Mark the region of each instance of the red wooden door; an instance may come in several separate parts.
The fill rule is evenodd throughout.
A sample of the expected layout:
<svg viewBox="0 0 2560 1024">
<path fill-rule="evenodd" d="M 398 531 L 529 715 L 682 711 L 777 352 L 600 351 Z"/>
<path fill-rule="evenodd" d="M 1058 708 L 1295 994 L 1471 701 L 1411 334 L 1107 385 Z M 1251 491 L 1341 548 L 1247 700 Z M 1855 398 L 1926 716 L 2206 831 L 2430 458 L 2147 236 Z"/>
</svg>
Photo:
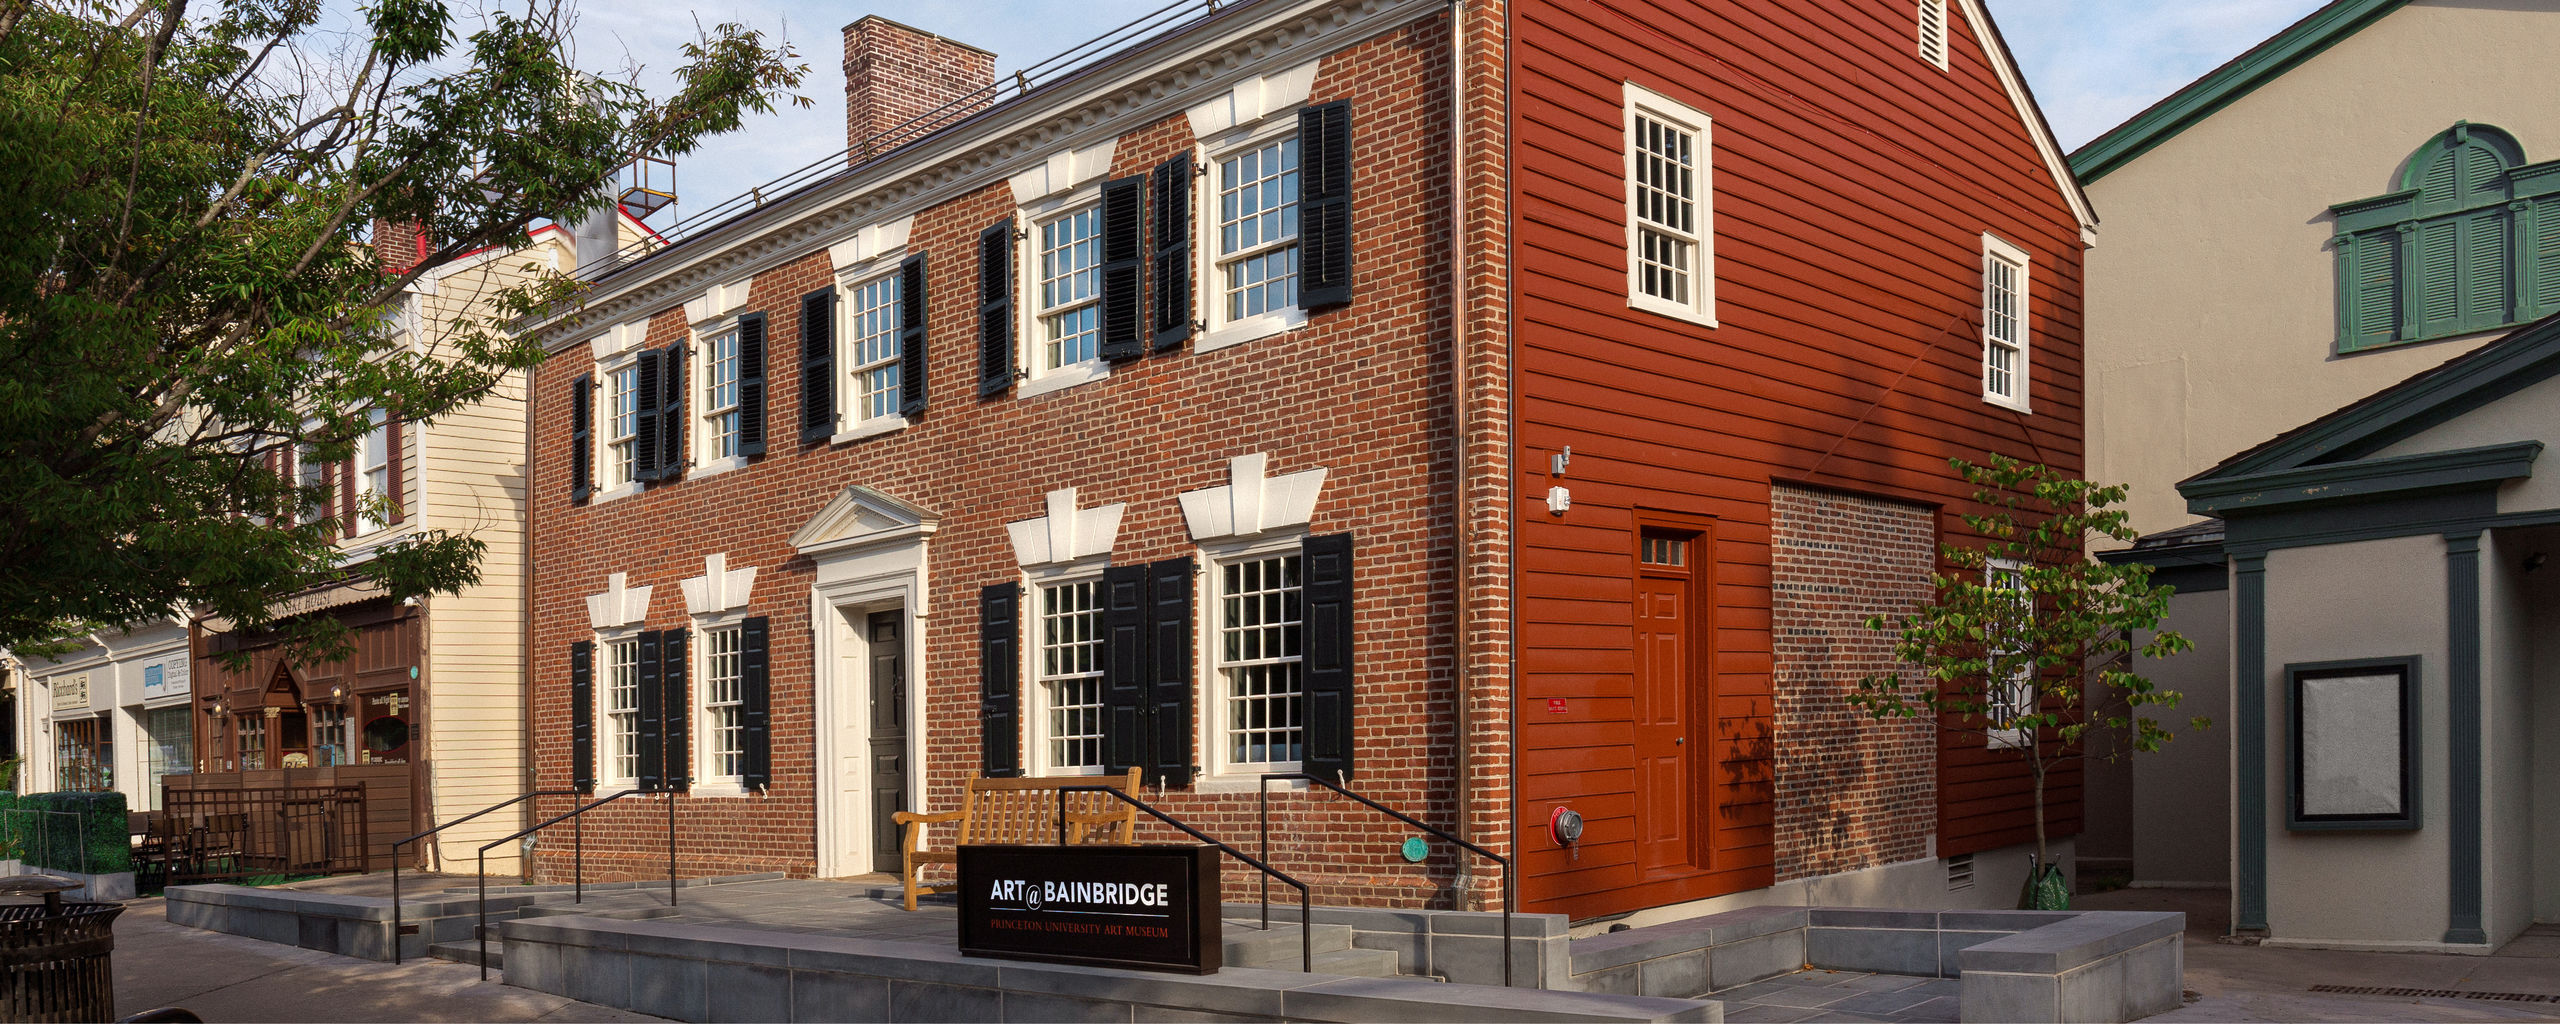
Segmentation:
<svg viewBox="0 0 2560 1024">
<path fill-rule="evenodd" d="M 1635 704 L 1636 818 L 1637 868 L 1643 875 L 1692 868 L 1693 808 L 1697 805 L 1690 738 L 1696 680 L 1686 539 L 1648 533 L 1645 537 L 1635 596 L 1636 670 Z"/>
</svg>

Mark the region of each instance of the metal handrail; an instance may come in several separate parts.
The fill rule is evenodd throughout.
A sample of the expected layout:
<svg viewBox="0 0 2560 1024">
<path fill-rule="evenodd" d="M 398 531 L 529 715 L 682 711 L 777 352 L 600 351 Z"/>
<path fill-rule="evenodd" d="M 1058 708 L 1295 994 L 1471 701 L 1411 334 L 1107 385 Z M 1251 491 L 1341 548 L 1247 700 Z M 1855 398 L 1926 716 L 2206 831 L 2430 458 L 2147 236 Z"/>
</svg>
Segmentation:
<svg viewBox="0 0 2560 1024">
<path fill-rule="evenodd" d="M 478 883 L 478 924 L 476 935 L 480 973 L 483 980 L 487 978 L 487 922 L 485 857 L 490 849 L 535 833 L 551 825 L 574 818 L 623 798 L 654 791 L 627 789 L 596 800 L 481 846 L 478 853 L 481 868 Z M 668 842 L 668 894 L 671 908 L 677 904 L 676 847 L 676 793 L 668 790 L 665 794 L 667 800 Z M 582 845 L 581 841 L 575 886 L 575 902 L 583 902 Z"/>
<path fill-rule="evenodd" d="M 1302 973 L 1312 973 L 1311 892 L 1305 884 L 1232 846 L 1170 816 L 1149 804 L 1114 787 L 1101 785 L 1083 785 L 1058 787 L 1058 829 L 1060 846 L 1066 845 L 1067 829 L 1067 794 L 1071 792 L 1093 792 L 1106 794 L 1136 808 L 1200 841 L 1216 847 L 1260 872 L 1266 879 L 1275 878 L 1297 889 L 1301 896 Z M 1266 880 L 1263 930 L 1269 930 Z"/>
<path fill-rule="evenodd" d="M 1513 911 L 1514 897 L 1512 864 L 1508 858 L 1351 791 L 1335 782 L 1302 771 L 1264 774 L 1259 780 L 1261 843 L 1264 856 L 1269 857 L 1269 785 L 1272 781 L 1303 779 L 1341 795 L 1413 827 L 1429 833 L 1496 863 L 1501 868 L 1503 889 L 1502 922 L 1504 987 L 1511 987 L 1513 980 Z M 1267 881 L 1262 888 L 1262 911 L 1267 929 L 1269 913 L 1269 898 Z"/>
<path fill-rule="evenodd" d="M 708 227 L 720 225 L 839 172 L 866 164 L 902 144 L 933 133 L 1057 79 L 1107 61 L 1141 38 L 1185 27 L 1251 0 L 1174 0 L 1138 17 L 898 124 L 659 229 L 605 257 L 608 274 Z"/>
<path fill-rule="evenodd" d="M 533 792 L 521 795 L 396 841 L 391 846 L 391 862 L 393 910 L 393 930 L 391 937 L 395 966 L 403 962 L 400 938 L 403 933 L 403 913 L 401 908 L 400 847 L 482 816 L 534 798 L 548 796 L 575 796 L 580 794 L 573 790 Z M 582 821 L 580 825 L 580 857 L 582 869 Z"/>
</svg>

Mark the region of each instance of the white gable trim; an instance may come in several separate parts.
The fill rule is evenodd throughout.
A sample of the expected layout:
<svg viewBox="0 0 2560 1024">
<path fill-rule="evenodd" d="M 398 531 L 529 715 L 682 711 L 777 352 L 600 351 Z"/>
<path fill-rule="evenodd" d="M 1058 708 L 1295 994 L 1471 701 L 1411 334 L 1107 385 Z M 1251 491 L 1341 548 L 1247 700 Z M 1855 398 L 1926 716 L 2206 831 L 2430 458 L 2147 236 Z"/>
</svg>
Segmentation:
<svg viewBox="0 0 2560 1024">
<path fill-rule="evenodd" d="M 1304 527 L 1309 523 L 1327 471 L 1319 468 L 1275 478 L 1265 476 L 1269 455 L 1256 453 L 1230 459 L 1230 484 L 1179 493 L 1178 497 L 1191 535 L 1195 541 L 1250 537 L 1283 528 Z"/>
<path fill-rule="evenodd" d="M 836 555 L 889 543 L 920 540 L 938 530 L 939 515 L 863 485 L 849 485 L 790 537 L 789 543 L 799 552 L 815 557 Z"/>
<path fill-rule="evenodd" d="M 2013 58 L 1998 35 L 1989 29 L 1992 24 L 1981 0 L 1959 0 L 1975 37 L 1982 45 L 2016 112 L 2046 164 L 2056 186 L 2078 219 L 2083 246 L 2095 245 L 2098 220 L 2093 208 L 2071 170 L 2068 161 L 2027 90 Z"/>
</svg>

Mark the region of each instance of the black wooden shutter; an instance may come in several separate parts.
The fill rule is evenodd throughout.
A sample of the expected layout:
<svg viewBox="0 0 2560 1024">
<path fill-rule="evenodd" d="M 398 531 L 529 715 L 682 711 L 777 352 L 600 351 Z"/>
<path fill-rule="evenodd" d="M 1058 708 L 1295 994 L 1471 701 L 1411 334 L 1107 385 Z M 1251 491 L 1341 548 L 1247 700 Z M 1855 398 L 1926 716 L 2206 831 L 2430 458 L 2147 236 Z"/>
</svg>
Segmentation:
<svg viewBox="0 0 2560 1024">
<path fill-rule="evenodd" d="M 688 379 L 684 366 L 685 348 L 684 343 L 676 343 L 664 350 L 660 368 L 661 388 L 658 398 L 660 405 L 659 427 L 658 470 L 655 479 L 671 481 L 681 477 L 685 461 L 685 441 L 686 435 L 685 395 Z"/>
<path fill-rule="evenodd" d="M 571 495 L 573 503 L 582 504 L 590 499 L 593 489 L 593 458 L 594 380 L 592 374 L 579 376 L 572 382 L 571 391 L 572 410 L 571 447 Z"/>
<path fill-rule="evenodd" d="M 1009 216 L 981 231 L 978 246 L 980 277 L 979 302 L 979 338 L 981 361 L 980 395 L 988 397 L 1008 389 L 1015 377 L 1013 297 L 1013 221 Z"/>
<path fill-rule="evenodd" d="M 595 771 L 593 663 L 594 644 L 588 640 L 570 644 L 570 674 L 572 788 L 581 793 L 592 793 L 595 785 Z"/>
<path fill-rule="evenodd" d="M 692 705 L 687 684 L 689 676 L 689 631 L 679 629 L 666 631 L 663 635 L 662 653 L 664 668 L 661 679 L 663 707 L 664 756 L 662 774 L 667 790 L 690 790 L 690 730 Z"/>
<path fill-rule="evenodd" d="M 1302 109 L 1299 114 L 1301 182 L 1300 235 L 1301 255 L 1300 306 L 1311 309 L 1345 304 L 1352 300 L 1351 109 L 1347 100 Z"/>
<path fill-rule="evenodd" d="M 835 377 L 833 337 L 835 290 L 831 287 L 804 296 L 801 301 L 800 328 L 801 334 L 800 388 L 801 398 L 800 435 L 803 442 L 825 441 L 835 432 L 836 413 L 834 389 Z"/>
<path fill-rule="evenodd" d="M 1019 646 L 1021 585 L 1015 581 L 981 588 L 981 668 L 982 774 L 989 777 L 1014 777 L 1022 774 L 1019 742 L 1020 726 Z"/>
<path fill-rule="evenodd" d="M 767 450 L 767 315 L 758 311 L 742 317 L 739 324 L 737 400 L 738 404 L 738 452 L 742 457 L 753 458 L 763 456 Z"/>
<path fill-rule="evenodd" d="M 1348 533 L 1308 538 L 1302 543 L 1304 631 L 1304 734 L 1303 770 L 1319 777 L 1338 780 L 1349 778 L 1353 765 L 1353 623 L 1352 538 Z"/>
<path fill-rule="evenodd" d="M 1107 771 L 1117 773 L 1146 763 L 1145 711 L 1149 697 L 1147 643 L 1147 565 L 1107 567 L 1103 583 L 1103 759 Z"/>
<path fill-rule="evenodd" d="M 636 695 L 637 788 L 645 792 L 655 792 L 662 788 L 663 769 L 664 705 L 661 671 L 661 633 L 654 631 L 644 631 L 637 637 Z"/>
<path fill-rule="evenodd" d="M 1149 593 L 1147 600 L 1149 736 L 1146 765 L 1147 779 L 1161 785 L 1187 785 L 1193 777 L 1192 745 L 1194 693 L 1192 663 L 1192 627 L 1193 561 L 1187 557 L 1156 562 L 1146 567 Z"/>
<path fill-rule="evenodd" d="M 1147 351 L 1145 304 L 1141 288 L 1145 253 L 1142 239 L 1145 180 L 1141 175 L 1107 181 L 1102 188 L 1100 261 L 1100 333 L 1097 352 L 1103 359 L 1115 361 L 1137 358 Z"/>
<path fill-rule="evenodd" d="M 906 258 L 900 265 L 899 349 L 900 355 L 900 416 L 914 417 L 927 407 L 927 283 L 925 254 L 917 253 Z"/>
<path fill-rule="evenodd" d="M 771 785 L 769 647 L 769 618 L 751 616 L 741 623 L 739 671 L 740 677 L 742 736 L 742 783 L 748 790 L 767 789 Z"/>
<path fill-rule="evenodd" d="M 1195 173 L 1192 155 L 1186 152 L 1157 166 L 1152 172 L 1154 249 L 1152 346 L 1157 352 L 1177 348 L 1191 336 L 1193 321 L 1191 206 Z"/>
<path fill-rule="evenodd" d="M 635 413 L 634 460 L 633 479 L 639 481 L 655 480 L 662 460 L 659 456 L 661 411 L 660 406 L 661 353 L 653 350 L 644 350 L 637 354 L 635 375 L 636 383 L 631 400 Z"/>
</svg>

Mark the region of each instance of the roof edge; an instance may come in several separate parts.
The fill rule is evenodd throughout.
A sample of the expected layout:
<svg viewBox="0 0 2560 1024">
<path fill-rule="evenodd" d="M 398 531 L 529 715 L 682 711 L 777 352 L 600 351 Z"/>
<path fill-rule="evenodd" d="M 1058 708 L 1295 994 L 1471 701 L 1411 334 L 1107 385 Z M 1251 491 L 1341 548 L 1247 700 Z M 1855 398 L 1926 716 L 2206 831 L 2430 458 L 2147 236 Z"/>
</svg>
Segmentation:
<svg viewBox="0 0 2560 1024">
<path fill-rule="evenodd" d="M 2069 164 L 2084 186 L 2102 177 L 2404 5 L 2409 0 L 2336 0 L 2162 99 L 2070 154 Z"/>
</svg>

